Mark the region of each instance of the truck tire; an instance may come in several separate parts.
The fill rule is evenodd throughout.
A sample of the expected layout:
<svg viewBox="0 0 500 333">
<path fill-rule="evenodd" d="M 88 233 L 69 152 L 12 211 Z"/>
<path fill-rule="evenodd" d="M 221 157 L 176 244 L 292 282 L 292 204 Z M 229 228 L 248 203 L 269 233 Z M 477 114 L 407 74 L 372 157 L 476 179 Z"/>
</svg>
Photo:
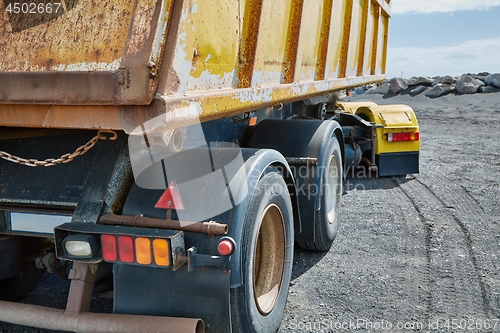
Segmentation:
<svg viewBox="0 0 500 333">
<path fill-rule="evenodd" d="M 297 241 L 298 245 L 303 249 L 315 251 L 328 251 L 337 234 L 340 216 L 339 214 L 342 194 L 343 167 L 341 149 L 338 141 L 334 135 L 328 142 L 330 146 L 325 151 L 325 157 L 319 160 L 324 160 L 321 166 L 323 169 L 321 185 L 319 192 L 321 204 L 320 210 L 314 213 L 318 215 L 315 219 L 315 238 L 314 242 Z"/>
<path fill-rule="evenodd" d="M 233 332 L 276 332 L 280 326 L 284 311 L 291 276 L 293 261 L 293 244 L 294 240 L 293 213 L 291 201 L 286 184 L 279 172 L 275 168 L 271 168 L 260 179 L 252 196 L 246 213 L 241 245 L 241 256 L 243 284 L 239 287 L 231 290 L 231 313 Z"/>
<path fill-rule="evenodd" d="M 300 228 L 295 228 L 295 233 L 297 244 L 306 250 L 321 251 L 328 251 L 337 233 L 339 222 L 339 212 L 342 189 L 343 157 L 343 142 L 342 129 L 336 121 L 328 120 L 283 120 L 270 119 L 262 121 L 256 126 L 248 143 L 248 147 L 263 149 L 274 149 L 287 158 L 292 158 L 291 162 L 297 195 L 300 218 Z M 317 159 L 317 165 L 304 164 L 294 161 L 295 157 Z M 273 132 L 273 136 L 268 135 Z"/>
</svg>

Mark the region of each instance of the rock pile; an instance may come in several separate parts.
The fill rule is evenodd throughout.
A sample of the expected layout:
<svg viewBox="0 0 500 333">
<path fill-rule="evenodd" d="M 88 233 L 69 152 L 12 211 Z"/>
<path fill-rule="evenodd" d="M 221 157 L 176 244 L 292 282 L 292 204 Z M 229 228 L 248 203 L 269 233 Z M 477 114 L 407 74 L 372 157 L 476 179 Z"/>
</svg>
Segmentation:
<svg viewBox="0 0 500 333">
<path fill-rule="evenodd" d="M 388 97 L 401 94 L 404 95 L 416 96 L 422 94 L 429 98 L 437 98 L 451 93 L 459 95 L 482 93 L 489 93 L 500 92 L 500 73 L 492 74 L 485 72 L 477 74 L 465 74 L 459 77 L 443 76 L 431 78 L 427 77 L 414 77 L 410 79 L 394 78 L 383 82 L 377 86 L 358 87 L 353 91 L 355 95 L 364 94 L 380 94 Z"/>
</svg>

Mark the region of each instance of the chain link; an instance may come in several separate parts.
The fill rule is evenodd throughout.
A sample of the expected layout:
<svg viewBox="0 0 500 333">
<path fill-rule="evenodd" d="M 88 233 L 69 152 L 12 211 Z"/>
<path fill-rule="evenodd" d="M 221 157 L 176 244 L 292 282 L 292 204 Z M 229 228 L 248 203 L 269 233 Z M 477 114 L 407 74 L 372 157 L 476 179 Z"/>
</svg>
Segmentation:
<svg viewBox="0 0 500 333">
<path fill-rule="evenodd" d="M 0 150 L 0 158 L 14 163 L 31 167 L 35 167 L 42 166 L 47 167 L 54 166 L 60 163 L 68 163 L 72 161 L 75 157 L 83 155 L 88 151 L 94 147 L 99 140 L 105 140 L 109 138 L 103 133 L 113 134 L 109 139 L 112 140 L 117 140 L 118 135 L 115 131 L 109 130 L 99 130 L 96 136 L 95 136 L 86 143 L 78 148 L 72 153 L 68 153 L 63 155 L 58 158 L 49 158 L 42 161 L 35 159 L 28 159 L 22 158 Z"/>
</svg>

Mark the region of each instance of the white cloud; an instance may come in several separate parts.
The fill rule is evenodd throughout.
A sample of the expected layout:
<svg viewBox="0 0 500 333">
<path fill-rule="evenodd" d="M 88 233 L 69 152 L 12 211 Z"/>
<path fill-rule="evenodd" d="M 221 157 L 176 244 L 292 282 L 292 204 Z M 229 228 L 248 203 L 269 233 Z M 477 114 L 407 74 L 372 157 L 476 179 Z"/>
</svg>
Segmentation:
<svg viewBox="0 0 500 333">
<path fill-rule="evenodd" d="M 442 13 L 466 10 L 485 10 L 496 6 L 500 6 L 500 0 L 428 0 L 395 0 L 391 2 L 392 14 L 415 13 L 427 13 L 440 12 Z"/>
<path fill-rule="evenodd" d="M 389 48 L 388 52 L 387 75 L 388 78 L 399 77 L 403 70 L 403 76 L 407 78 L 414 76 L 460 75 L 466 73 L 476 73 L 485 71 L 498 73 L 500 70 L 500 64 L 497 57 L 500 53 L 500 38 L 494 39 L 472 40 L 458 45 L 429 48 L 406 47 L 402 48 Z"/>
</svg>

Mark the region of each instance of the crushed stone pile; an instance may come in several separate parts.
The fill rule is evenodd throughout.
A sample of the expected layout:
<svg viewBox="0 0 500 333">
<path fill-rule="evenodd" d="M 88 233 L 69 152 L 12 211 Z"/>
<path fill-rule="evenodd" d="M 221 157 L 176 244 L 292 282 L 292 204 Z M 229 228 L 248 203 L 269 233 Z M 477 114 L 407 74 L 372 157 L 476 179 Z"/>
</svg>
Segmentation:
<svg viewBox="0 0 500 333">
<path fill-rule="evenodd" d="M 413 77 L 409 79 L 399 78 L 394 78 L 384 81 L 378 85 L 370 85 L 357 88 L 351 91 L 351 95 L 360 95 L 364 94 L 368 95 L 377 94 L 389 97 L 400 95 L 408 95 L 412 97 L 422 95 L 432 99 L 444 96 L 450 94 L 460 95 L 486 93 L 495 93 L 500 92 L 500 73 L 491 74 L 486 72 L 475 74 L 468 73 L 458 77 L 449 76 L 427 77 Z"/>
</svg>

